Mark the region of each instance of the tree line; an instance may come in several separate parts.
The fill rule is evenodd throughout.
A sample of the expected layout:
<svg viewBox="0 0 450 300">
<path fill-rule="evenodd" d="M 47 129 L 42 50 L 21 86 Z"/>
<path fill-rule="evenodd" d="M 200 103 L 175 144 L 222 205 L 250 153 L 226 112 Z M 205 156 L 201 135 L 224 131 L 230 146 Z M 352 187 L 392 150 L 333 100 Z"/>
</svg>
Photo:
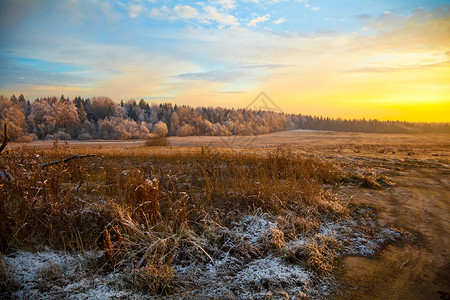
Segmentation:
<svg viewBox="0 0 450 300">
<path fill-rule="evenodd" d="M 118 103 L 107 97 L 100 97 L 86 98 L 76 97 L 71 100 L 63 96 L 39 98 L 31 102 L 25 98 L 21 93 L 18 98 L 14 95 L 9 98 L 0 95 L 0 123 L 8 122 L 10 139 L 14 141 L 26 142 L 34 140 L 53 139 L 68 140 L 111 139 L 115 140 L 144 139 L 154 136 L 200 136 L 259 135 L 284 130 L 303 129 L 376 133 L 450 133 L 449 123 L 415 123 L 396 121 L 384 121 L 360 119 L 346 120 L 291 114 L 262 110 L 223 108 L 179 106 L 168 103 L 160 104 L 150 104 L 142 99 L 138 103 L 134 100 L 122 101 Z"/>
</svg>

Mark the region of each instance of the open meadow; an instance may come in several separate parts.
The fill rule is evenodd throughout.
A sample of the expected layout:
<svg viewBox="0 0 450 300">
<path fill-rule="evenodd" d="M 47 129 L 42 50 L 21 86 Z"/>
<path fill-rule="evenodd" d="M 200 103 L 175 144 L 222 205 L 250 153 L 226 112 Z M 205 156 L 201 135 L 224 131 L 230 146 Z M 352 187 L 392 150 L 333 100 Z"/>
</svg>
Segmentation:
<svg viewBox="0 0 450 300">
<path fill-rule="evenodd" d="M 18 144 L 10 143 L 0 155 L 0 297 L 6 299 L 61 299 L 146 299 L 427 299 L 448 299 L 450 291 L 450 259 L 450 136 L 442 134 L 378 134 L 294 130 L 256 136 L 206 137 L 168 137 L 166 146 L 149 146 L 144 140 L 66 142 L 52 141 Z"/>
</svg>

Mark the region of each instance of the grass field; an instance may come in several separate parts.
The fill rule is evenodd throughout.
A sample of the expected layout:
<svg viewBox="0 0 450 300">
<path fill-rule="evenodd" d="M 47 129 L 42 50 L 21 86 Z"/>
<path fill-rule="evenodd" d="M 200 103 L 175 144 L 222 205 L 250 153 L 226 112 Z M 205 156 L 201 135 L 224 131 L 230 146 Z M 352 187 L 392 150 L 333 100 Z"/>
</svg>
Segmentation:
<svg viewBox="0 0 450 300">
<path fill-rule="evenodd" d="M 168 138 L 169 146 L 146 146 L 144 141 L 120 142 L 97 141 L 68 143 L 48 142 L 9 145 L 10 150 L 0 155 L 0 165 L 13 179 L 2 177 L 0 184 L 0 231 L 2 258 L 0 268 L 0 290 L 3 297 L 25 298 L 98 297 L 107 299 L 112 295 L 138 299 L 147 297 L 176 298 L 294 298 L 298 299 L 363 298 L 429 299 L 449 292 L 448 238 L 449 194 L 449 160 L 450 138 L 444 135 L 389 135 L 325 132 L 291 131 L 255 137 L 206 137 Z M 96 155 L 51 164 L 75 155 Z"/>
</svg>

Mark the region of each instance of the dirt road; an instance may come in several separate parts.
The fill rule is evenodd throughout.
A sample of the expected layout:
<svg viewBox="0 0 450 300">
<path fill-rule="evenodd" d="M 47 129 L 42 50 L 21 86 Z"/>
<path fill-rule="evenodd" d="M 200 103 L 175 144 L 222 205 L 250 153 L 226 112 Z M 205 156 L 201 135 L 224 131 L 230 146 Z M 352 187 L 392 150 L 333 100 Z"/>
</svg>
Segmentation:
<svg viewBox="0 0 450 300">
<path fill-rule="evenodd" d="M 444 166 L 439 167 L 412 167 L 399 171 L 391 172 L 390 176 L 396 182 L 396 186 L 389 189 L 379 190 L 349 189 L 343 192 L 359 201 L 377 205 L 379 209 L 379 220 L 386 225 L 409 229 L 413 234 L 413 242 L 400 245 L 389 245 L 374 258 L 348 257 L 344 259 L 339 279 L 348 287 L 343 296 L 338 298 L 348 299 L 450 299 L 450 174 L 450 169 Z"/>
</svg>

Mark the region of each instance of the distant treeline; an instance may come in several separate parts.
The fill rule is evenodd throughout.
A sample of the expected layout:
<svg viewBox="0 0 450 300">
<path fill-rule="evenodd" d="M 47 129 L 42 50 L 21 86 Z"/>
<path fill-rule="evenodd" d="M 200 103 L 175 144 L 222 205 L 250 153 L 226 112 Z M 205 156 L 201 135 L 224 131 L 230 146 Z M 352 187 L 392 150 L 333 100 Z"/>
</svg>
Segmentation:
<svg viewBox="0 0 450 300">
<path fill-rule="evenodd" d="M 122 101 L 119 104 L 107 97 L 97 97 L 85 99 L 77 97 L 72 100 L 63 96 L 59 98 L 55 97 L 40 98 L 30 102 L 22 94 L 18 97 L 13 95 L 10 99 L 0 95 L 0 123 L 8 122 L 10 139 L 14 141 L 29 141 L 39 139 L 59 139 L 64 140 L 77 139 L 81 140 L 96 139 L 113 139 L 117 140 L 136 139 L 143 139 L 155 136 L 192 136 L 196 135 L 217 136 L 240 135 L 257 135 L 286 130 L 301 129 L 378 133 L 443 133 L 450 134 L 450 123 L 413 123 L 396 121 L 354 120 L 333 119 L 320 117 L 306 116 L 299 114 L 288 114 L 270 111 L 243 109 L 231 109 L 223 108 L 179 106 L 168 103 L 150 105 L 142 99 L 138 103 L 134 100 Z M 0 135 L 3 138 L 3 131 Z"/>
</svg>

